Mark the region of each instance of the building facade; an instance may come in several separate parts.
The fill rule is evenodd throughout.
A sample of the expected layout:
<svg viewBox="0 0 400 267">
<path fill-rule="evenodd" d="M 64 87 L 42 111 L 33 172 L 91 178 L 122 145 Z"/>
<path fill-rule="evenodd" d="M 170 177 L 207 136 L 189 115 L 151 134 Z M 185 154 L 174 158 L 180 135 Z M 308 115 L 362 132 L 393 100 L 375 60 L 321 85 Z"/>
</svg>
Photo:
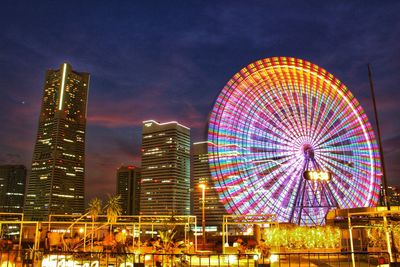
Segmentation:
<svg viewBox="0 0 400 267">
<path fill-rule="evenodd" d="M 37 135 L 32 161 L 32 170 L 28 183 L 24 212 L 28 219 L 37 220 L 46 220 L 49 214 L 61 214 L 82 213 L 84 209 L 84 185 L 85 163 L 85 139 L 87 104 L 89 81 L 89 74 L 74 71 L 70 64 L 64 62 L 58 70 L 48 70 L 46 74 L 41 109 L 39 119 Z"/>
<path fill-rule="evenodd" d="M 400 206 L 400 187 L 398 186 L 388 186 L 388 196 L 389 202 L 391 206 Z"/>
<path fill-rule="evenodd" d="M 201 226 L 203 209 L 202 202 L 203 202 L 202 195 L 202 189 L 200 185 L 204 183 L 204 197 L 204 206 L 205 224 L 208 231 L 221 230 L 222 226 L 223 215 L 227 215 L 224 205 L 219 200 L 217 189 L 212 180 L 209 166 L 208 155 L 208 142 L 197 142 L 192 145 L 192 178 L 193 190 L 192 194 L 193 204 L 193 215 L 197 216 L 197 221 Z"/>
<path fill-rule="evenodd" d="M 190 129 L 176 122 L 159 123 L 152 120 L 143 122 L 142 145 L 142 169 L 140 207 L 140 214 L 145 215 L 190 215 Z"/>
<path fill-rule="evenodd" d="M 140 178 L 141 180 L 140 168 L 133 166 L 121 166 L 117 171 L 117 186 L 116 190 L 117 194 L 121 196 L 121 200 L 122 214 L 127 215 L 139 215 L 140 201 Z"/>
<path fill-rule="evenodd" d="M 0 168 L 0 212 L 18 213 L 22 213 L 23 211 L 26 181 L 27 171 L 25 166 L 21 165 L 1 165 Z"/>
</svg>

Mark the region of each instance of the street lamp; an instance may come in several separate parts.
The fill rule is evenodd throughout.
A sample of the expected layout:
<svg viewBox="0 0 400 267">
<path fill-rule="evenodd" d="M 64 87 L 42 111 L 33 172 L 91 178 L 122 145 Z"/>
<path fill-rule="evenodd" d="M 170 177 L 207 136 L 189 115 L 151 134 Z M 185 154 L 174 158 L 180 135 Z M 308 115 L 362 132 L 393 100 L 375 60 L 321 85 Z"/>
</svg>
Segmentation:
<svg viewBox="0 0 400 267">
<path fill-rule="evenodd" d="M 206 183 L 202 182 L 204 183 L 200 183 L 199 186 L 201 188 L 202 192 L 202 235 L 203 243 L 202 241 L 203 247 L 204 250 L 206 241 L 205 234 L 205 195 Z"/>
</svg>

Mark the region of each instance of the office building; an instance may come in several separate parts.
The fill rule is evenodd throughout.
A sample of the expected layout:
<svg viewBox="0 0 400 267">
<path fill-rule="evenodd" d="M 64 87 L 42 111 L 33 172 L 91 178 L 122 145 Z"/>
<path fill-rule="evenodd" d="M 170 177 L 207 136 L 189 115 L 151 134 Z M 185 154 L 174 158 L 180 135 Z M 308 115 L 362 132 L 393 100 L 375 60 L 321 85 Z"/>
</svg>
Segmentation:
<svg viewBox="0 0 400 267">
<path fill-rule="evenodd" d="M 24 200 L 25 190 L 27 171 L 25 166 L 21 165 L 1 165 L 0 168 L 0 212 L 17 213 L 22 213 L 23 211 Z"/>
<path fill-rule="evenodd" d="M 400 206 L 400 193 L 399 186 L 388 186 L 388 196 L 389 202 L 391 206 Z"/>
<path fill-rule="evenodd" d="M 61 214 L 82 213 L 84 209 L 84 186 L 85 164 L 85 138 L 87 103 L 89 83 L 89 74 L 74 71 L 69 63 L 63 63 L 59 69 L 46 71 L 44 90 L 39 118 L 37 136 L 32 161 L 32 170 L 28 183 L 24 212 L 28 219 L 37 220 L 47 220 L 49 214 Z"/>
<path fill-rule="evenodd" d="M 116 190 L 117 194 L 121 196 L 122 214 L 127 215 L 139 215 L 140 201 L 140 179 L 141 177 L 140 172 L 140 168 L 133 166 L 121 166 L 117 171 L 117 186 Z"/>
<path fill-rule="evenodd" d="M 223 215 L 227 215 L 224 205 L 219 200 L 217 192 L 217 186 L 215 186 L 212 180 L 209 166 L 208 155 L 208 142 L 198 142 L 193 144 L 192 149 L 192 177 L 193 190 L 192 194 L 193 204 L 193 213 L 197 218 L 198 226 L 202 221 L 202 189 L 199 184 L 205 184 L 205 189 L 204 207 L 205 223 L 208 231 L 218 231 L 222 230 L 222 223 Z"/>
<path fill-rule="evenodd" d="M 151 120 L 143 122 L 142 145 L 142 170 L 140 208 L 140 213 L 144 215 L 190 215 L 190 129 L 176 122 L 159 123 L 155 121 Z"/>
</svg>

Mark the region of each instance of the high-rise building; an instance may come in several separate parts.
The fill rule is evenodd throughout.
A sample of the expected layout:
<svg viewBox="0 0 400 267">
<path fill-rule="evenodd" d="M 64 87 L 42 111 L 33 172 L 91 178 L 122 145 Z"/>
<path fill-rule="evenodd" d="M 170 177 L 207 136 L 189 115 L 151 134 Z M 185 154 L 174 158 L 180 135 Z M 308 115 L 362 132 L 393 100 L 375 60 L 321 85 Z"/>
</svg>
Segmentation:
<svg viewBox="0 0 400 267">
<path fill-rule="evenodd" d="M 208 142 L 197 142 L 192 145 L 192 172 L 193 182 L 192 180 L 193 188 L 192 196 L 193 202 L 193 213 L 197 218 L 197 223 L 202 222 L 203 202 L 202 190 L 205 190 L 204 195 L 204 206 L 205 224 L 211 231 L 212 227 L 221 230 L 222 226 L 223 215 L 227 215 L 224 205 L 219 200 L 217 192 L 217 188 L 213 183 L 210 171 L 208 157 Z M 204 189 L 200 188 L 200 183 L 205 185 Z"/>
<path fill-rule="evenodd" d="M 143 122 L 142 145 L 142 173 L 141 186 L 140 213 L 144 215 L 152 215 L 156 214 L 163 215 L 190 215 L 190 129 L 176 122 L 159 123 L 155 121 L 151 120 Z"/>
<path fill-rule="evenodd" d="M 27 171 L 25 166 L 21 165 L 1 165 L 0 168 L 0 212 L 19 213 L 23 213 L 24 198 L 25 194 L 25 190 Z"/>
<path fill-rule="evenodd" d="M 121 196 L 122 210 L 123 215 L 139 215 L 140 201 L 140 179 L 141 177 L 140 172 L 140 168 L 133 166 L 121 166 L 117 171 L 117 186 L 116 190 L 117 194 Z"/>
<path fill-rule="evenodd" d="M 87 103 L 89 83 L 89 74 L 74 71 L 69 63 L 64 63 L 58 70 L 48 70 L 46 74 L 41 109 L 39 119 L 37 136 L 32 161 L 32 171 L 28 183 L 24 212 L 29 219 L 36 220 L 46 220 L 49 214 L 61 214 L 82 213 L 84 209 L 84 184 L 85 162 L 85 138 Z"/>
<path fill-rule="evenodd" d="M 400 206 L 400 187 L 398 186 L 388 186 L 388 196 L 389 202 L 391 206 Z"/>
</svg>

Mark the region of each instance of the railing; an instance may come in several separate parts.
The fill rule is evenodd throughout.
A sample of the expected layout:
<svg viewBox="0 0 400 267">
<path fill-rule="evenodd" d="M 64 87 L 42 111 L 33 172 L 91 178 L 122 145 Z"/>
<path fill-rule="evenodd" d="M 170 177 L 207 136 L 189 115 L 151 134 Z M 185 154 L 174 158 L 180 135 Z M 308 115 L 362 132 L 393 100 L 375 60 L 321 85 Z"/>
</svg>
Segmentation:
<svg viewBox="0 0 400 267">
<path fill-rule="evenodd" d="M 338 267 L 353 266 L 352 257 L 352 252 L 330 253 L 278 253 L 274 254 L 268 259 L 261 258 L 256 254 L 245 254 L 241 255 L 235 254 L 146 254 L 97 252 L 50 252 L 51 254 L 31 250 L 15 251 L 0 251 L 1 256 L 0 263 L 0 267 L 23 267 L 21 266 L 44 267 L 139 267 L 143 266 L 166 267 L 212 267 L 263 267 L 270 266 L 274 267 L 293 266 L 333 266 Z M 359 267 L 370 266 L 388 266 L 389 257 L 388 253 L 355 252 L 355 266 Z"/>
</svg>

